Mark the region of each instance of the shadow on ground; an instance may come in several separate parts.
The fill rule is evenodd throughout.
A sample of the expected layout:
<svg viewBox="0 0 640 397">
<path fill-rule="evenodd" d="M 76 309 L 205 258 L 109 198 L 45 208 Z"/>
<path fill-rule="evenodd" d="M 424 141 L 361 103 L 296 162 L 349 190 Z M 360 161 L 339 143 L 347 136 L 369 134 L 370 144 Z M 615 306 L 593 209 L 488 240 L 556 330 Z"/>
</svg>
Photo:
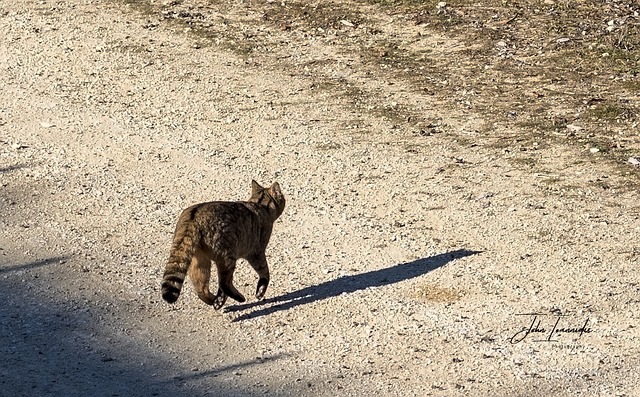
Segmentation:
<svg viewBox="0 0 640 397">
<path fill-rule="evenodd" d="M 0 167 L 0 174 L 3 173 L 5 173 L 17 170 L 28 167 L 26 164 L 16 164 L 12 165 L 4 167 Z"/>
<path fill-rule="evenodd" d="M 244 385 L 226 384 L 217 376 L 282 358 L 276 356 L 218 366 L 196 372 L 180 366 L 180 362 L 160 353 L 155 343 L 140 343 L 140 339 L 129 336 L 146 330 L 131 328 L 124 322 L 116 328 L 117 319 L 128 307 L 118 307 L 118 301 L 107 302 L 100 294 L 77 294 L 77 288 L 82 285 L 82 280 L 75 282 L 69 280 L 74 274 L 73 258 L 59 257 L 35 260 L 29 263 L 17 263 L 6 256 L 0 258 L 0 288 L 3 292 L 3 301 L 0 310 L 0 395 L 33 397 L 56 396 L 74 397 L 95 396 L 174 396 L 178 397 L 217 396 L 248 396 L 261 395 L 265 392 L 249 391 Z M 143 310 L 141 316 L 149 316 Z"/>
<path fill-rule="evenodd" d="M 232 321 L 241 321 L 266 315 L 291 308 L 348 293 L 373 287 L 379 287 L 418 277 L 443 266 L 453 260 L 477 254 L 481 252 L 462 249 L 445 253 L 422 259 L 356 275 L 345 276 L 313 286 L 307 287 L 294 292 L 256 302 L 226 307 L 225 311 L 230 312 L 245 310 L 260 306 L 273 305 L 241 315 Z"/>
<path fill-rule="evenodd" d="M 24 264 L 16 265 L 8 265 L 0 266 L 0 274 L 14 272 L 29 270 L 56 263 L 61 263 L 69 259 L 65 256 L 59 256 L 32 262 Z"/>
</svg>

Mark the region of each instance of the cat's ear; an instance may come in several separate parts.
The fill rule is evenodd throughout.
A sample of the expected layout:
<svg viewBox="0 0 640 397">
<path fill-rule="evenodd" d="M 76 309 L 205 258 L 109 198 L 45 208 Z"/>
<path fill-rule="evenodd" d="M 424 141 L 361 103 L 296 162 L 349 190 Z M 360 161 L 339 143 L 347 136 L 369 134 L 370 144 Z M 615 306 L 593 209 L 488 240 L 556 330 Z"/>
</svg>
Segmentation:
<svg viewBox="0 0 640 397">
<path fill-rule="evenodd" d="M 280 186 L 278 183 L 279 182 L 274 182 L 269 189 L 274 196 L 283 196 Z"/>
<path fill-rule="evenodd" d="M 254 180 L 253 179 L 251 184 L 252 186 L 252 195 L 255 195 L 265 188 L 263 188 L 263 187 Z"/>
</svg>

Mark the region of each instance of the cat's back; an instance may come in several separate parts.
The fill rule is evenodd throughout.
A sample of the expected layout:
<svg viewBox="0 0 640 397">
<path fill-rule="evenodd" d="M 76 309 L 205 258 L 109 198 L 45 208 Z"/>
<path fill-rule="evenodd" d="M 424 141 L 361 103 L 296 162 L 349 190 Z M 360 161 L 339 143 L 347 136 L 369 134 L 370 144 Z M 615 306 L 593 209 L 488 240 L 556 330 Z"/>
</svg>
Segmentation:
<svg viewBox="0 0 640 397">
<path fill-rule="evenodd" d="M 191 221 L 200 226 L 213 227 L 211 226 L 221 227 L 234 224 L 237 225 L 246 222 L 252 222 L 257 214 L 244 202 L 213 201 L 194 205 L 184 210 L 182 217 Z"/>
<path fill-rule="evenodd" d="M 189 214 L 196 233 L 200 236 L 205 245 L 211 248 L 214 253 L 227 252 L 233 252 L 235 256 L 242 257 L 246 254 L 254 251 L 262 246 L 265 232 L 269 234 L 270 228 L 266 227 L 265 223 L 260 214 L 260 208 L 253 203 L 245 202 L 235 202 L 215 201 L 196 205 L 184 210 Z"/>
</svg>

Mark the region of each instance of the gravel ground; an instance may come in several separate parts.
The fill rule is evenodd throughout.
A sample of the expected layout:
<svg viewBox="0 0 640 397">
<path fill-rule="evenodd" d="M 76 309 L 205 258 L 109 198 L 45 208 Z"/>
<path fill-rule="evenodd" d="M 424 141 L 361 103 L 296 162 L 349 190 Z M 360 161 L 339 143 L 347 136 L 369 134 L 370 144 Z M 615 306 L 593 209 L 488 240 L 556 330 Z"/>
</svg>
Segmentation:
<svg viewBox="0 0 640 397">
<path fill-rule="evenodd" d="M 314 76 L 292 73 L 241 56 L 221 46 L 207 44 L 180 25 L 161 21 L 123 3 L 83 0 L 52 1 L 0 0 L 0 284 L 6 295 L 0 309 L 0 395 L 13 396 L 357 396 L 367 393 L 383 396 L 640 396 L 638 325 L 640 231 L 638 191 L 596 154 L 558 143 L 496 149 L 479 143 L 488 138 L 463 132 L 485 120 L 450 111 L 438 115 L 451 133 L 417 135 L 403 130 L 390 118 L 353 108 L 349 98 L 318 88 Z M 177 304 L 164 304 L 158 291 L 177 215 L 188 205 L 209 200 L 242 200 L 249 196 L 251 178 L 268 185 L 277 179 L 287 198 L 287 208 L 276 224 L 267 253 L 273 277 L 265 302 L 229 303 L 221 312 L 203 304 L 187 283 Z M 242 262 L 235 276 L 239 289 L 250 296 L 258 277 Z M 534 152 L 544 171 L 534 171 L 518 162 L 523 151 Z M 479 144 L 462 144 L 462 136 Z"/>
</svg>

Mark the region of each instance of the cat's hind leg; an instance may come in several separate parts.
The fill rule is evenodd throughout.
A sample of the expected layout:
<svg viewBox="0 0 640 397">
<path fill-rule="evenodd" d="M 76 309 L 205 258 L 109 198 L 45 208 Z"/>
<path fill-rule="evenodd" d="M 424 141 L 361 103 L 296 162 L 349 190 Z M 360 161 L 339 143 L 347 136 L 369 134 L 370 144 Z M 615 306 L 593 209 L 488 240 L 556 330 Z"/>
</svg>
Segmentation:
<svg viewBox="0 0 640 397">
<path fill-rule="evenodd" d="M 223 289 L 219 288 L 215 297 L 214 300 L 213 306 L 215 310 L 219 310 L 224 304 L 226 302 L 227 296 L 222 290 Z"/>
<path fill-rule="evenodd" d="M 210 291 L 209 285 L 210 281 L 211 265 L 211 259 L 201 251 L 197 251 L 192 258 L 192 262 L 188 272 L 190 279 L 191 279 L 197 294 L 200 299 L 204 302 L 215 307 L 215 303 L 217 299 Z"/>
<path fill-rule="evenodd" d="M 258 300 L 262 299 L 266 292 L 270 279 L 269 269 L 267 262 L 266 257 L 263 253 L 251 256 L 247 259 L 249 263 L 257 273 L 259 277 L 255 295 Z"/>
<path fill-rule="evenodd" d="M 222 300 L 219 304 L 221 308 L 227 296 L 241 303 L 246 301 L 245 297 L 237 290 L 233 284 L 233 274 L 235 270 L 236 262 L 236 258 L 226 258 L 216 262 L 218 273 L 219 288 L 216 300 Z"/>
</svg>

